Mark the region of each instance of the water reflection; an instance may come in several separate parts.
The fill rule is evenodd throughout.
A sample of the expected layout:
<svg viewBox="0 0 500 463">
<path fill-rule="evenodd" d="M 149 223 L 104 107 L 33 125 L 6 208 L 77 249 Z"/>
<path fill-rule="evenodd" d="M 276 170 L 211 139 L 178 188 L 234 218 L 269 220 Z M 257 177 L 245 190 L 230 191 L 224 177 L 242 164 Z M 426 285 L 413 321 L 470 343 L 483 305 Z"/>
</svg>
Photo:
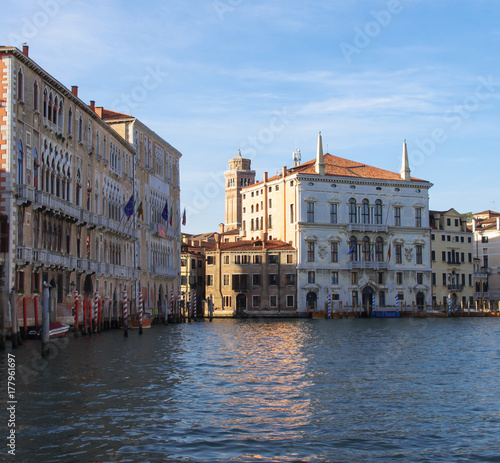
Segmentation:
<svg viewBox="0 0 500 463">
<path fill-rule="evenodd" d="M 500 405 L 497 392 L 500 375 L 500 346 L 498 320 L 387 320 L 327 320 L 253 321 L 222 320 L 152 328 L 142 336 L 125 337 L 118 331 L 85 338 L 70 338 L 53 359 L 44 363 L 37 356 L 39 344 L 29 343 L 16 351 L 18 371 L 24 366 L 32 370 L 17 383 L 19 461 L 138 461 L 233 462 L 272 461 L 286 462 L 365 461 L 495 461 L 500 455 L 500 447 L 496 438 L 500 430 Z M 0 377 L 5 379 L 6 361 L 0 365 Z"/>
</svg>

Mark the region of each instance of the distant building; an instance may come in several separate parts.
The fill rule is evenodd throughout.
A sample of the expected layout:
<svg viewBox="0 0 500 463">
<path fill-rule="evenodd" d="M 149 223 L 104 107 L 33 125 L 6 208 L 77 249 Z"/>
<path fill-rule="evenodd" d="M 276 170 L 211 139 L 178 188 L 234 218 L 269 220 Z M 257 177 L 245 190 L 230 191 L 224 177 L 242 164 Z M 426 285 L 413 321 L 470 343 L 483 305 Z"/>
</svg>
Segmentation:
<svg viewBox="0 0 500 463">
<path fill-rule="evenodd" d="M 406 143 L 403 144 L 402 170 L 399 174 L 328 154 L 324 155 L 320 133 L 316 158 L 288 169 L 284 166 L 281 173 L 270 178 L 264 173 L 264 179 L 242 189 L 242 236 L 247 240 L 282 240 L 297 249 L 297 309 L 301 314 L 324 308 L 329 294 L 342 304 L 372 306 L 374 299 L 376 307 L 416 306 L 422 308 L 432 300 L 430 255 L 429 198 L 428 192 L 432 183 L 410 176 Z"/>
<path fill-rule="evenodd" d="M 216 249 L 206 251 L 206 298 L 211 297 L 214 303 L 215 316 L 284 315 L 295 315 L 297 311 L 296 298 L 296 252 L 293 246 L 278 240 L 267 241 L 261 240 L 230 242 L 220 242 L 220 235 L 216 235 Z"/>
<path fill-rule="evenodd" d="M 482 289 L 481 296 L 484 300 L 492 302 L 498 307 L 500 299 L 500 213 L 489 210 L 473 214 L 470 225 L 474 234 L 475 241 L 474 246 L 474 255 L 479 265 L 478 269 L 479 273 L 483 278 L 483 284 L 476 289 Z M 488 275 L 486 285 L 484 283 L 484 275 Z"/>
<path fill-rule="evenodd" d="M 463 308 L 474 307 L 475 301 L 475 287 L 473 253 L 473 232 L 467 229 L 467 219 L 452 208 L 446 211 L 430 211 L 431 243 L 432 289 L 432 305 L 447 310 L 450 302 L 453 308 Z"/>
</svg>

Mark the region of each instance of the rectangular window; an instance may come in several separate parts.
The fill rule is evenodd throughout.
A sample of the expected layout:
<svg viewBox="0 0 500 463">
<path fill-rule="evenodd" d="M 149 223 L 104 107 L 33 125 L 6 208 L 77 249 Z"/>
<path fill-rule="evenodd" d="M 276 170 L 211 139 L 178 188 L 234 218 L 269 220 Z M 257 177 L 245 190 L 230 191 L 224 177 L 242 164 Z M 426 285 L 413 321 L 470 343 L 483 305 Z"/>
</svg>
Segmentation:
<svg viewBox="0 0 500 463">
<path fill-rule="evenodd" d="M 268 229 L 272 229 L 272 216 L 270 213 L 268 216 Z"/>
<path fill-rule="evenodd" d="M 442 251 L 442 262 L 446 262 L 446 251 Z"/>
<path fill-rule="evenodd" d="M 315 283 L 315 271 L 308 271 L 308 283 L 313 284 Z"/>
<path fill-rule="evenodd" d="M 379 303 L 380 307 L 384 307 L 385 305 L 385 291 L 379 291 Z"/>
<path fill-rule="evenodd" d="M 261 274 L 253 274 L 252 277 L 252 285 L 255 286 L 260 286 L 261 284 Z"/>
<path fill-rule="evenodd" d="M 332 242 L 331 245 L 331 262 L 335 262 L 334 263 L 338 262 L 338 243 L 336 242 Z"/>
<path fill-rule="evenodd" d="M 224 274 L 223 277 L 223 284 L 224 286 L 228 286 L 230 283 L 230 277 L 229 279 L 230 275 L 228 274 Z"/>
<path fill-rule="evenodd" d="M 442 273 L 442 285 L 445 286 L 447 285 L 447 277 L 446 273 Z"/>
<path fill-rule="evenodd" d="M 397 272 L 396 275 L 396 284 L 398 285 L 402 285 L 403 283 L 403 272 Z"/>
<path fill-rule="evenodd" d="M 423 246 L 421 245 L 416 245 L 416 264 L 422 264 L 423 262 Z"/>
<path fill-rule="evenodd" d="M 223 263 L 226 265 L 228 265 L 230 262 L 230 257 L 229 255 L 225 255 L 223 259 Z"/>
<path fill-rule="evenodd" d="M 487 236 L 482 236 L 481 238 L 481 242 L 484 243 L 488 243 L 488 241 L 489 237 Z"/>
<path fill-rule="evenodd" d="M 473 286 L 472 275 L 473 274 L 469 274 L 468 277 L 469 282 L 469 286 L 473 287 L 471 286 Z"/>
<path fill-rule="evenodd" d="M 247 289 L 247 274 L 233 274 L 232 277 L 232 290 L 235 291 L 246 291 Z"/>
<path fill-rule="evenodd" d="M 395 244 L 395 245 L 396 263 L 401 264 L 402 262 L 402 245 L 400 244 Z"/>
<path fill-rule="evenodd" d="M 214 265 L 215 261 L 214 256 L 207 256 L 207 265 Z"/>
<path fill-rule="evenodd" d="M 293 262 L 293 255 L 291 254 L 287 254 L 287 264 L 292 264 Z"/>
<path fill-rule="evenodd" d="M 277 299 L 277 295 L 270 295 L 269 298 L 269 307 L 272 308 L 277 308 L 278 306 Z"/>
<path fill-rule="evenodd" d="M 213 286 L 213 275 L 206 275 L 206 282 L 207 286 Z"/>
<path fill-rule="evenodd" d="M 384 273 L 382 272 L 378 272 L 378 283 L 379 285 L 383 285 L 384 283 Z"/>
<path fill-rule="evenodd" d="M 468 253 L 468 262 L 471 263 L 472 263 L 472 253 Z"/>
<path fill-rule="evenodd" d="M 293 224 L 294 222 L 294 204 L 290 204 L 290 223 Z"/>
<path fill-rule="evenodd" d="M 308 202 L 306 203 L 307 207 L 307 222 L 309 223 L 313 223 L 314 221 L 314 203 L 312 202 Z"/>
<path fill-rule="evenodd" d="M 431 234 L 431 240 L 434 241 L 435 241 L 435 234 Z"/>
<path fill-rule="evenodd" d="M 394 218 L 395 226 L 401 226 L 401 207 L 394 207 Z"/>
<path fill-rule="evenodd" d="M 357 272 L 351 272 L 351 283 L 352 285 L 356 285 L 358 281 L 358 276 Z"/>
<path fill-rule="evenodd" d="M 421 227 L 422 225 L 422 209 L 420 208 L 416 208 L 415 211 L 415 226 L 417 227 Z"/>
<path fill-rule="evenodd" d="M 260 302 L 260 295 L 253 295 L 252 298 L 252 307 L 256 308 L 260 308 L 261 303 Z"/>
<path fill-rule="evenodd" d="M 277 285 L 277 274 L 269 274 L 268 279 L 269 277 L 269 284 L 270 286 L 275 285 Z"/>
<path fill-rule="evenodd" d="M 417 275 L 417 284 L 422 285 L 423 283 L 423 273 L 418 272 Z"/>
<path fill-rule="evenodd" d="M 270 197 L 268 200 L 268 207 L 271 208 L 272 208 L 272 200 Z"/>
<path fill-rule="evenodd" d="M 435 252 L 433 249 L 431 252 L 431 258 L 434 263 L 435 259 L 436 261 Z"/>
<path fill-rule="evenodd" d="M 352 302 L 354 307 L 357 307 L 358 305 L 358 291 L 353 291 L 352 294 Z"/>
<path fill-rule="evenodd" d="M 338 271 L 332 271 L 331 274 L 331 284 L 333 285 L 337 285 L 338 283 Z"/>
<path fill-rule="evenodd" d="M 333 203 L 331 203 L 330 206 L 330 223 L 335 224 L 337 223 L 338 216 L 337 213 L 337 204 Z"/>
<path fill-rule="evenodd" d="M 467 275 L 463 274 L 461 276 L 461 283 L 463 287 L 466 285 L 466 276 Z"/>
<path fill-rule="evenodd" d="M 270 256 L 269 254 L 269 263 L 272 264 L 276 264 L 278 261 L 278 256 L 276 255 L 271 254 Z"/>
<path fill-rule="evenodd" d="M 286 285 L 295 285 L 295 274 L 293 273 L 288 273 L 290 274 L 286 274 Z"/>
<path fill-rule="evenodd" d="M 293 308 L 294 306 L 294 295 L 286 295 L 286 307 L 289 308 Z"/>
<path fill-rule="evenodd" d="M 311 241 L 308 241 L 307 244 L 307 262 L 314 262 L 315 258 L 315 243 Z"/>
<path fill-rule="evenodd" d="M 464 263 L 465 263 L 465 253 L 463 252 L 461 252 L 461 256 L 460 256 L 461 258 L 461 262 Z"/>
<path fill-rule="evenodd" d="M 446 239 L 445 235 L 441 235 L 441 239 L 442 241 L 446 241 Z"/>
<path fill-rule="evenodd" d="M 262 256 L 260 255 L 254 255 L 253 258 L 253 263 L 256 264 L 261 264 L 262 262 Z"/>
<path fill-rule="evenodd" d="M 436 275 L 436 273 L 432 273 L 432 285 L 435 286 L 436 286 L 437 282 Z"/>
<path fill-rule="evenodd" d="M 231 307 L 231 296 L 224 296 L 223 299 L 223 306 L 224 308 L 229 307 Z"/>
</svg>

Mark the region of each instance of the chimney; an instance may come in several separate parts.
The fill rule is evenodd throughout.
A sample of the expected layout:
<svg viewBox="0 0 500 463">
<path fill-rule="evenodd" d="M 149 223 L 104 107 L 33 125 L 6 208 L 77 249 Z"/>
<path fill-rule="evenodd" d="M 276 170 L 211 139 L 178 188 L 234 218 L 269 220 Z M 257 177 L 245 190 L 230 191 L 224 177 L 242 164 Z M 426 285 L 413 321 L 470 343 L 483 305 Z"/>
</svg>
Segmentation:
<svg viewBox="0 0 500 463">
<path fill-rule="evenodd" d="M 71 89 L 72 94 L 77 97 L 78 97 L 78 86 L 72 86 Z"/>
<path fill-rule="evenodd" d="M 29 57 L 29 45 L 28 47 L 27 43 L 23 43 L 23 51 L 22 49 L 23 54 L 27 57 Z"/>
<path fill-rule="evenodd" d="M 286 176 L 287 167 L 285 166 L 283 166 L 282 169 L 282 178 L 284 179 Z"/>
<path fill-rule="evenodd" d="M 220 223 L 219 226 L 219 232 L 220 234 L 224 234 L 225 228 L 225 227 L 224 223 Z"/>
<path fill-rule="evenodd" d="M 219 250 L 220 248 L 220 234 L 216 233 L 214 233 L 214 237 L 216 242 L 216 249 Z"/>
<path fill-rule="evenodd" d="M 100 107 L 96 107 L 95 110 L 96 113 L 102 120 L 103 116 L 103 108 L 102 106 Z"/>
<path fill-rule="evenodd" d="M 263 174 L 263 182 L 267 182 L 268 178 L 268 174 L 269 173 L 265 172 Z"/>
<path fill-rule="evenodd" d="M 95 110 L 95 102 L 96 101 L 92 100 L 90 102 L 89 108 L 90 106 L 90 108 L 93 112 L 97 112 Z"/>
</svg>

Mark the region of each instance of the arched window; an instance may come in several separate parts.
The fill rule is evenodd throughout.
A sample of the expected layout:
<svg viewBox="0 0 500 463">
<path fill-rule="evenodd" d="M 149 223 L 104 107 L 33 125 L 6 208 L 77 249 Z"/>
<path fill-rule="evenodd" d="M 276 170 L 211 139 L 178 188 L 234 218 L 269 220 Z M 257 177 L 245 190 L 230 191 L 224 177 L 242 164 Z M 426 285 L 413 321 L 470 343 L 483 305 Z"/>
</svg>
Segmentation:
<svg viewBox="0 0 500 463">
<path fill-rule="evenodd" d="M 39 185 L 39 181 L 38 177 L 39 171 L 39 166 L 38 155 L 36 147 L 35 147 L 33 151 L 33 185 L 35 189 L 38 189 Z"/>
<path fill-rule="evenodd" d="M 362 260 L 366 262 L 371 261 L 370 248 L 370 239 L 367 235 L 363 238 L 362 251 Z"/>
<path fill-rule="evenodd" d="M 382 201 L 379 199 L 378 198 L 375 202 L 375 223 L 378 224 L 382 224 Z"/>
<path fill-rule="evenodd" d="M 71 106 L 68 111 L 68 134 L 71 135 L 72 133 L 72 111 Z"/>
<path fill-rule="evenodd" d="M 350 198 L 349 203 L 349 222 L 352 223 L 357 223 L 356 216 L 357 216 L 356 211 L 356 199 L 354 198 Z"/>
<path fill-rule="evenodd" d="M 78 136 L 78 141 L 81 142 L 82 142 L 83 138 L 83 119 L 81 115 L 80 115 L 79 119 Z"/>
<path fill-rule="evenodd" d="M 356 237 L 352 236 L 349 241 L 349 249 L 350 261 L 356 261 L 358 260 L 357 255 L 357 242 Z"/>
<path fill-rule="evenodd" d="M 57 124 L 58 105 L 58 100 L 57 95 L 54 99 L 53 112 L 52 118 L 52 122 L 55 124 Z"/>
<path fill-rule="evenodd" d="M 33 86 L 33 107 L 35 111 L 38 111 L 39 109 L 39 89 L 37 80 L 35 80 Z"/>
<path fill-rule="evenodd" d="M 61 131 L 63 128 L 63 103 L 62 98 L 59 102 L 58 111 L 58 127 Z"/>
<path fill-rule="evenodd" d="M 383 258 L 384 251 L 384 247 L 383 240 L 380 236 L 376 238 L 375 247 L 376 261 L 381 262 L 383 261 L 384 257 Z"/>
<path fill-rule="evenodd" d="M 47 118 L 48 114 L 48 93 L 46 89 L 44 89 L 43 94 L 43 117 L 46 118 Z"/>
<path fill-rule="evenodd" d="M 52 111 L 53 107 L 52 92 L 49 93 L 48 104 L 47 119 L 50 121 L 52 121 Z"/>
<path fill-rule="evenodd" d="M 77 170 L 76 179 L 76 195 L 75 202 L 77 206 L 80 206 L 81 204 L 81 190 L 82 186 L 81 181 L 81 177 L 80 170 Z"/>
<path fill-rule="evenodd" d="M 17 179 L 18 185 L 22 185 L 24 183 L 23 178 L 24 178 L 23 171 L 23 161 L 24 157 L 23 152 L 23 145 L 21 139 L 18 142 L 18 146 L 17 167 Z"/>
<path fill-rule="evenodd" d="M 24 81 L 22 69 L 19 69 L 18 74 L 18 80 L 17 85 L 18 83 L 17 92 L 17 97 L 19 101 L 23 101 L 24 99 Z"/>
<path fill-rule="evenodd" d="M 365 224 L 370 224 L 369 203 L 368 199 L 363 199 L 362 204 L 362 223 Z"/>
</svg>

